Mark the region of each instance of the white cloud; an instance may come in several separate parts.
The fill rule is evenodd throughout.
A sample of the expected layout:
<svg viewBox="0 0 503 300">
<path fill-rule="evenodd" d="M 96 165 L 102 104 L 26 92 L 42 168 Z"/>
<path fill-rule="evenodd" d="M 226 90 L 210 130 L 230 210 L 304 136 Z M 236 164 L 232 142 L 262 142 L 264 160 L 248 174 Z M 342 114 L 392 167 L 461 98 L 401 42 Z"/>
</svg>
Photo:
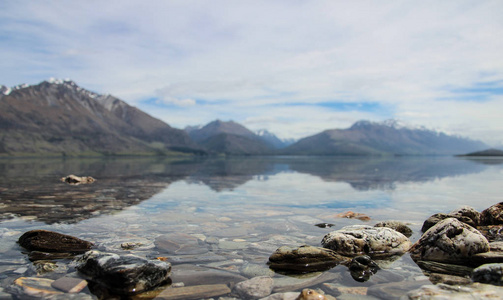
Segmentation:
<svg viewBox="0 0 503 300">
<path fill-rule="evenodd" d="M 0 2 L 0 68 L 0 84 L 36 83 L 50 77 L 71 78 L 84 87 L 99 92 L 112 94 L 149 112 L 175 126 L 204 123 L 217 118 L 230 119 L 253 126 L 261 126 L 286 137 L 312 134 L 328 128 L 344 127 L 361 118 L 381 119 L 396 117 L 412 123 L 434 127 L 496 143 L 503 123 L 496 115 L 502 108 L 500 94 L 496 93 L 489 101 L 458 101 L 460 95 L 452 90 L 472 87 L 482 82 L 497 82 L 503 86 L 503 23 L 500 17 L 503 5 L 502 1 L 409 1 L 391 2 L 357 1 L 151 1 L 147 4 L 140 1 L 21 1 Z M 374 102 L 380 104 L 378 111 L 342 110 L 312 105 L 329 101 L 346 102 Z M 156 96 L 160 103 L 172 105 L 178 109 L 165 109 L 143 102 Z"/>
</svg>

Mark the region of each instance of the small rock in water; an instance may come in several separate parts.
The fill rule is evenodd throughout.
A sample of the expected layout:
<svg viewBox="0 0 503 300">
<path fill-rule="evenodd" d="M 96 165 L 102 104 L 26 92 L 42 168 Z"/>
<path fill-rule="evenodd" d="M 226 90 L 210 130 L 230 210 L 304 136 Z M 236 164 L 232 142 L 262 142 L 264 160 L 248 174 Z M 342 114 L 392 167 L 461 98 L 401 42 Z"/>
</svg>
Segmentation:
<svg viewBox="0 0 503 300">
<path fill-rule="evenodd" d="M 179 255 L 186 255 L 203 254 L 209 251 L 204 242 L 190 235 L 182 233 L 169 233 L 156 238 L 155 243 L 156 247 L 160 250 L 166 251 L 168 254 Z"/>
<path fill-rule="evenodd" d="M 169 287 L 164 290 L 158 295 L 153 299 L 160 300 L 167 299 L 165 300 L 197 299 L 214 297 L 224 295 L 230 293 L 231 291 L 227 285 L 223 284 L 216 284 L 212 285 L 196 285 L 192 286 L 182 287 L 173 288 Z"/>
<path fill-rule="evenodd" d="M 88 176 L 80 177 L 72 174 L 61 178 L 61 181 L 72 185 L 87 184 L 92 183 L 96 181 L 93 177 Z"/>
<path fill-rule="evenodd" d="M 97 251 L 89 251 L 79 258 L 77 268 L 80 272 L 90 277 L 91 280 L 100 284 L 118 294 L 132 294 L 144 291 L 159 285 L 167 280 L 170 274 L 171 268 L 171 263 L 158 260 L 147 260 L 136 256 L 130 255 L 121 256 L 111 253 L 104 253 Z"/>
<path fill-rule="evenodd" d="M 412 235 L 412 231 L 405 223 L 397 221 L 382 221 L 373 226 L 376 227 L 385 227 L 390 228 L 396 231 L 401 233 L 407 237 L 409 237 Z"/>
<path fill-rule="evenodd" d="M 482 212 L 480 216 L 480 225 L 498 225 L 503 224 L 503 202 L 494 205 L 490 207 L 483 211 Z"/>
<path fill-rule="evenodd" d="M 326 300 L 326 297 L 323 295 L 319 293 L 314 290 L 310 289 L 303 289 L 299 296 L 295 299 L 298 300 Z"/>
<path fill-rule="evenodd" d="M 410 248 L 411 257 L 415 260 L 426 260 L 450 263 L 465 263 L 475 254 L 489 251 L 489 244 L 486 238 L 478 231 L 472 227 L 454 218 L 448 218 L 438 223 L 425 232 L 421 238 Z"/>
<path fill-rule="evenodd" d="M 273 287 L 274 280 L 268 276 L 259 276 L 254 278 L 237 283 L 234 288 L 235 292 L 245 299 L 257 299 L 265 297 L 271 294 Z"/>
<path fill-rule="evenodd" d="M 93 245 L 93 243 L 71 236 L 51 231 L 43 230 L 33 230 L 25 233 L 19 238 L 18 243 L 23 247 L 31 251 L 53 252 L 74 253 L 83 253 L 91 249 Z"/>
<path fill-rule="evenodd" d="M 503 264 L 499 263 L 492 264 L 486 264 L 474 269 L 471 277 L 474 282 L 486 283 L 501 286 L 503 286 Z"/>
<path fill-rule="evenodd" d="M 354 219 L 358 219 L 362 221 L 370 221 L 371 219 L 370 217 L 364 214 L 360 213 L 356 213 L 351 211 L 346 211 L 348 212 L 340 213 L 334 216 L 336 218 L 345 218 Z"/>
<path fill-rule="evenodd" d="M 334 224 L 328 223 L 319 223 L 314 225 L 320 228 L 329 228 L 335 226 Z"/>
<path fill-rule="evenodd" d="M 304 245 L 297 248 L 292 248 L 288 246 L 283 246 L 277 249 L 269 258 L 269 264 L 272 269 L 279 270 L 285 270 L 297 272 L 305 272 L 322 271 L 327 270 L 341 263 L 348 262 L 349 258 L 339 255 L 332 250 L 324 248 Z"/>
<path fill-rule="evenodd" d="M 371 276 L 375 274 L 380 268 L 369 256 L 365 255 L 364 256 L 360 256 L 353 258 L 348 267 L 352 277 L 359 282 L 364 282 L 369 280 Z"/>
<path fill-rule="evenodd" d="M 348 226 L 336 231 L 326 234 L 321 242 L 323 247 L 333 250 L 340 255 L 349 256 L 368 255 L 372 257 L 384 257 L 406 253 L 411 244 L 410 240 L 402 234 L 392 229 L 385 227 L 375 227 L 363 225 Z"/>
</svg>

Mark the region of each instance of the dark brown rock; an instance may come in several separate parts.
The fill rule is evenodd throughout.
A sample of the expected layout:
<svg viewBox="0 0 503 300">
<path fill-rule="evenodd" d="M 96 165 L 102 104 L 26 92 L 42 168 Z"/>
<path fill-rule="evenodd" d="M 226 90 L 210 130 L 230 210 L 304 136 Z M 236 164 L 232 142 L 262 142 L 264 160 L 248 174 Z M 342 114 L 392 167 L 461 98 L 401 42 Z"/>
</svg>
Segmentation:
<svg viewBox="0 0 503 300">
<path fill-rule="evenodd" d="M 473 227 L 478 226 L 479 222 L 479 218 L 477 217 L 475 212 L 469 209 L 469 207 L 463 207 L 459 209 L 448 214 L 442 213 L 438 213 L 431 216 L 423 223 L 421 230 L 423 233 L 436 224 L 441 221 L 448 218 L 454 218 L 460 221 Z"/>
<path fill-rule="evenodd" d="M 412 231 L 405 223 L 397 221 L 382 221 L 373 226 L 376 227 L 385 227 L 390 228 L 396 231 L 401 233 L 407 237 L 409 237 L 412 235 Z"/>
<path fill-rule="evenodd" d="M 503 224 L 503 202 L 494 205 L 490 207 L 483 211 L 482 212 L 480 218 L 481 220 L 480 225 L 498 225 Z"/>
<path fill-rule="evenodd" d="M 19 238 L 18 243 L 23 247 L 31 251 L 53 252 L 68 253 L 83 253 L 91 249 L 93 245 L 93 243 L 68 235 L 46 230 L 33 230 L 25 233 Z"/>
<path fill-rule="evenodd" d="M 283 246 L 277 249 L 269 258 L 269 264 L 272 270 L 286 270 L 298 272 L 310 272 L 327 270 L 341 263 L 345 263 L 349 262 L 349 258 L 339 255 L 334 251 L 329 249 L 304 245 L 297 248 L 292 248 L 287 246 Z"/>
<path fill-rule="evenodd" d="M 489 225 L 487 226 L 480 226 L 476 228 L 488 239 L 488 241 L 493 242 L 503 241 L 503 225 Z"/>
</svg>

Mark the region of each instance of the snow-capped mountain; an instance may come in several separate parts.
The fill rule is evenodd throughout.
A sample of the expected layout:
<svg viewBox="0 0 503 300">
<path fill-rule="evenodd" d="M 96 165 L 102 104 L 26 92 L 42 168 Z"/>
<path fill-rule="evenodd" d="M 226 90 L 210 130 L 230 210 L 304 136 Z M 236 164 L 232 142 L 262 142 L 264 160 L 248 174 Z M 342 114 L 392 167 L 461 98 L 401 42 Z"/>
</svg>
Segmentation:
<svg viewBox="0 0 503 300">
<path fill-rule="evenodd" d="M 101 95 L 80 87 L 74 82 L 70 80 L 62 80 L 53 79 L 34 85 L 20 85 L 10 89 L 6 88 L 1 88 L 0 102 L 0 154 L 19 153 L 40 153 L 74 155 L 79 155 L 83 153 L 97 153 L 106 154 L 119 153 L 123 154 L 132 153 L 162 153 L 174 148 L 187 150 L 196 146 L 184 131 L 170 127 L 169 125 L 110 95 Z"/>
<path fill-rule="evenodd" d="M 284 150 L 284 154 L 335 155 L 448 155 L 466 153 L 486 149 L 487 145 L 481 142 L 446 134 L 441 132 L 420 127 L 407 126 L 395 120 L 389 120 L 382 122 L 360 121 L 354 123 L 349 129 L 337 129 L 327 130 L 320 133 L 300 140 Z"/>
<path fill-rule="evenodd" d="M 277 149 L 281 149 L 286 147 L 294 143 L 294 139 L 281 139 L 279 138 L 274 134 L 265 129 L 260 129 L 255 132 L 256 135 L 269 144 L 273 146 L 273 148 Z"/>
</svg>

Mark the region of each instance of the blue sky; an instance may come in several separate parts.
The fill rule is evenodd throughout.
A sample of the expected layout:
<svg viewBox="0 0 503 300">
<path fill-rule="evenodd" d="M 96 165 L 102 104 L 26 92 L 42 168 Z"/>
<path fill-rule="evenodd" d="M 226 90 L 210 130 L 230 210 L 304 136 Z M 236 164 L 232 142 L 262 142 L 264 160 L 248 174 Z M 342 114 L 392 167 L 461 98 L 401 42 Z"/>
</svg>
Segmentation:
<svg viewBox="0 0 503 300">
<path fill-rule="evenodd" d="M 254 130 L 265 128 L 284 138 L 299 138 L 333 128 L 344 128 L 361 119 L 376 121 L 395 118 L 413 125 L 420 125 L 482 140 L 493 145 L 503 145 L 503 1 L 463 0 L 429 1 L 185 1 L 27 1 L 0 1 L 0 85 L 13 86 L 23 83 L 35 84 L 50 78 L 70 78 L 83 87 L 99 93 L 110 93 L 179 129 L 189 125 L 204 124 L 216 119 L 237 121 Z"/>
</svg>

